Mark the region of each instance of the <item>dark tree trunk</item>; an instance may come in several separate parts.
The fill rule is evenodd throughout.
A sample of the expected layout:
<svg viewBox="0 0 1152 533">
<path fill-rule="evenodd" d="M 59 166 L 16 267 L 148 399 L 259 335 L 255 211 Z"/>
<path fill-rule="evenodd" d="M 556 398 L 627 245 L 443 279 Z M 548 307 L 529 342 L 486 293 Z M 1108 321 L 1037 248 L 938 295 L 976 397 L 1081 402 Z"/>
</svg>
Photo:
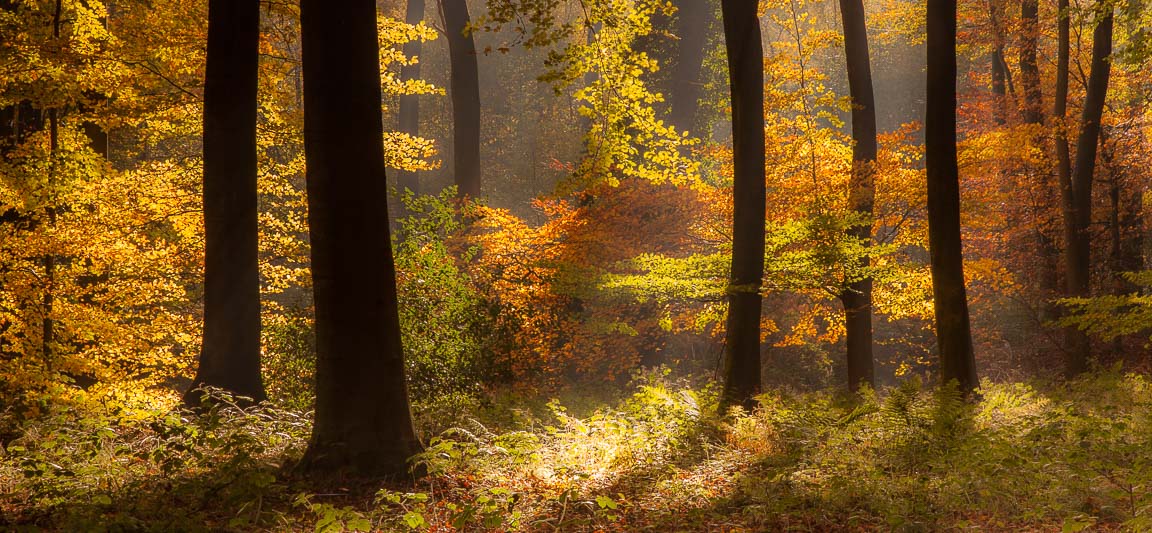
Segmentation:
<svg viewBox="0 0 1152 533">
<path fill-rule="evenodd" d="M 990 58 L 991 66 L 992 89 L 994 100 L 993 104 L 994 108 L 993 114 L 995 123 L 1000 126 L 1007 122 L 1007 83 L 1008 73 L 1004 50 L 1004 36 L 1001 24 L 1000 8 L 995 0 L 991 2 L 990 16 L 993 33 L 993 50 Z"/>
<path fill-rule="evenodd" d="M 480 198 L 481 193 L 480 148 L 481 116 L 477 56 L 473 37 L 469 28 L 470 18 L 466 0 L 440 0 L 449 45 L 451 77 L 450 86 L 453 114 L 453 169 L 458 197 Z"/>
<path fill-rule="evenodd" d="M 316 475 L 401 476 L 408 470 L 407 460 L 421 449 L 412 424 L 406 382 L 387 211 L 380 76 L 374 0 L 301 0 L 301 19 L 304 85 L 305 153 L 317 354 L 315 420 L 312 435 L 301 466 Z"/>
<path fill-rule="evenodd" d="M 54 303 L 56 279 L 56 255 L 50 252 L 44 256 L 44 283 L 42 299 L 42 354 L 46 367 L 51 370 L 54 362 L 55 334 Z M 55 189 L 57 181 L 57 159 L 59 155 L 59 112 L 57 108 L 51 108 L 46 111 L 49 130 L 49 148 L 48 173 L 46 183 L 46 218 L 50 228 L 55 228 L 57 210 Z M 53 18 L 53 36 L 59 39 L 62 13 L 62 0 L 56 0 Z"/>
<path fill-rule="evenodd" d="M 414 136 L 419 136 L 419 95 L 404 95 L 399 98 L 398 111 L 399 131 Z M 425 11 L 425 0 L 408 0 L 406 9 L 405 22 L 412 25 L 419 24 L 423 19 Z M 420 194 L 420 184 L 415 172 L 400 170 L 398 174 L 398 186 L 402 194 L 406 189 L 414 194 Z M 415 80 L 420 77 L 420 62 L 402 66 L 401 71 L 401 77 L 402 81 Z M 421 54 L 422 44 L 420 40 L 416 39 L 404 44 L 403 49 L 404 55 L 409 58 L 417 57 Z M 401 203 L 398 207 L 402 213 L 405 208 Z"/>
<path fill-rule="evenodd" d="M 1040 74 L 1037 60 L 1039 31 L 1038 20 L 1038 6 L 1039 0 L 1021 0 L 1021 15 L 1022 27 L 1019 62 L 1020 77 L 1023 94 L 1023 119 L 1026 124 L 1038 124 L 1043 122 L 1043 107 Z"/>
<path fill-rule="evenodd" d="M 668 99 L 670 109 L 669 122 L 681 131 L 690 131 L 694 129 L 699 100 L 701 96 L 703 87 L 700 79 L 707 46 L 709 31 L 712 27 L 714 4 L 708 0 L 677 0 L 676 31 L 678 56 L 669 82 L 670 92 Z"/>
<path fill-rule="evenodd" d="M 734 173 L 734 216 L 732 262 L 725 348 L 723 406 L 740 405 L 750 409 L 755 406 L 754 396 L 761 390 L 760 335 L 761 295 L 765 248 L 765 162 L 764 147 L 763 54 L 756 0 L 721 0 L 729 72 L 732 113 Z"/>
<path fill-rule="evenodd" d="M 44 256 L 44 283 L 42 299 L 42 356 L 48 369 L 52 368 L 54 359 L 55 335 L 54 302 L 56 279 L 56 255 L 49 253 Z M 46 217 L 49 227 L 55 227 L 57 210 L 55 193 L 57 162 L 59 151 L 58 109 L 50 107 L 47 111 L 49 134 L 49 151 L 48 174 L 46 185 Z M 58 1 L 57 6 L 57 19 L 59 16 L 60 6 Z"/>
<path fill-rule="evenodd" d="M 205 235 L 204 314 L 203 341 L 197 374 L 184 400 L 191 405 L 198 405 L 203 397 L 197 389 L 204 386 L 217 387 L 260 402 L 266 398 L 260 369 L 260 301 L 258 247 L 256 130 L 259 28 L 259 2 L 252 0 L 210 0 L 204 100 L 203 153 L 203 200 Z"/>
<path fill-rule="evenodd" d="M 1055 240 L 1049 232 L 1048 223 L 1049 217 L 1055 206 L 1056 191 L 1050 172 L 1039 172 L 1040 196 L 1034 218 L 1036 243 L 1040 270 L 1040 290 L 1043 301 L 1040 306 L 1040 321 L 1047 322 L 1055 317 L 1056 310 L 1052 300 L 1059 292 L 1059 251 Z M 1025 124 L 1035 125 L 1044 124 L 1043 100 L 1038 62 L 1038 39 L 1039 35 L 1038 0 L 1021 0 L 1021 39 L 1019 61 L 1020 76 L 1023 94 L 1022 118 Z"/>
<path fill-rule="evenodd" d="M 1069 78 L 1070 44 L 1070 17 L 1068 0 L 1058 0 L 1058 26 L 1057 49 L 1056 78 L 1055 82 L 1053 116 L 1058 122 L 1056 130 L 1057 174 L 1059 185 L 1064 193 L 1070 191 L 1071 165 L 1068 141 L 1068 133 L 1066 125 Z M 1071 219 L 1066 216 L 1066 221 Z"/>
<path fill-rule="evenodd" d="M 1067 104 L 1069 85 L 1070 45 L 1070 17 L 1068 0 L 1058 0 L 1058 25 L 1056 73 L 1054 95 L 1053 116 L 1055 120 L 1054 139 L 1056 162 L 1056 177 L 1062 214 L 1063 232 L 1065 236 L 1074 231 L 1072 226 L 1073 218 L 1070 209 L 1072 203 L 1071 194 L 1071 162 L 1068 137 L 1067 116 Z M 1064 332 L 1064 349 L 1066 354 L 1070 348 L 1078 344 L 1087 342 L 1087 338 L 1075 331 L 1068 329 Z M 1067 280 L 1060 292 L 1067 293 Z"/>
<path fill-rule="evenodd" d="M 849 208 L 865 218 L 867 222 L 853 227 L 848 232 L 850 237 L 871 245 L 871 223 L 874 201 L 874 176 L 877 153 L 875 102 L 873 90 L 864 7 L 862 0 L 840 0 L 849 87 L 853 105 L 852 112 L 853 159 L 852 175 L 849 191 Z M 866 278 L 850 284 L 840 296 L 845 312 L 848 389 L 854 393 L 862 385 L 875 386 L 874 377 L 872 315 L 872 279 Z M 870 260 L 863 258 L 858 267 L 867 269 Z"/>
<path fill-rule="evenodd" d="M 1097 19 L 1093 37 L 1092 61 L 1081 119 L 1081 127 L 1076 149 L 1076 156 L 1069 182 L 1064 184 L 1066 297 L 1086 297 L 1090 295 L 1091 260 L 1090 256 L 1091 244 L 1090 226 L 1092 217 L 1092 186 L 1099 144 L 1102 116 L 1109 82 L 1113 26 L 1112 4 L 1106 0 L 1098 0 L 1095 5 Z M 1090 355 L 1090 343 L 1086 333 L 1075 328 L 1066 328 L 1066 376 L 1073 377 L 1087 370 Z"/>
<path fill-rule="evenodd" d="M 961 392 L 967 396 L 979 386 L 973 350 L 964 276 L 960 219 L 960 195 L 957 156 L 956 109 L 956 42 L 957 4 L 955 0 L 934 0 L 927 5 L 927 96 L 925 126 L 925 149 L 928 185 L 927 191 L 930 255 L 938 345 L 940 352 L 941 377 L 944 384 L 956 381 Z"/>
</svg>

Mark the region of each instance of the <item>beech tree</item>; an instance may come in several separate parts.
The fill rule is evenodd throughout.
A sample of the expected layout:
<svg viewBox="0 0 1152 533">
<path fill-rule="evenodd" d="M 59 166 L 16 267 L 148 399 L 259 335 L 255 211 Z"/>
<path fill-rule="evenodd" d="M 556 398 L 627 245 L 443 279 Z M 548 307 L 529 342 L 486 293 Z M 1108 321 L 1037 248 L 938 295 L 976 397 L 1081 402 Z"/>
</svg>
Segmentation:
<svg viewBox="0 0 1152 533">
<path fill-rule="evenodd" d="M 703 87 L 701 80 L 702 68 L 707 50 L 708 36 L 714 19 L 715 5 L 711 0 L 679 0 L 673 3 L 677 6 L 675 29 L 677 38 L 677 58 L 671 72 L 671 78 L 668 85 L 670 92 L 667 99 L 670 107 L 669 120 L 679 131 L 690 131 L 694 129 L 695 119 Z"/>
<path fill-rule="evenodd" d="M 453 121 L 453 171 L 458 196 L 478 198 L 481 193 L 480 131 L 481 111 L 477 56 L 474 40 L 469 27 L 470 19 L 466 0 L 441 0 L 440 5 L 449 47 L 450 63 L 450 86 Z"/>
<path fill-rule="evenodd" d="M 762 296 L 760 292 L 765 262 L 765 214 L 766 204 L 764 134 L 764 87 L 763 54 L 757 0 L 722 0 L 721 4 L 730 84 L 734 167 L 733 190 L 734 207 L 732 260 L 728 297 L 727 337 L 725 341 L 723 406 L 741 405 L 749 409 L 755 406 L 754 398 L 761 389 L 760 328 Z"/>
<path fill-rule="evenodd" d="M 418 94 L 404 94 L 399 97 L 398 110 L 398 130 L 414 137 L 419 135 L 420 106 Z M 406 9 L 405 22 L 411 25 L 417 25 L 423 20 L 425 9 L 425 0 L 408 0 Z M 398 187 L 402 193 L 406 188 L 416 194 L 420 194 L 420 184 L 415 172 L 411 170 L 399 170 L 398 175 Z M 418 80 L 420 76 L 420 64 L 419 61 L 403 65 L 400 73 L 402 81 Z M 421 54 L 422 44 L 422 39 L 413 39 L 403 44 L 403 53 L 405 57 L 412 58 L 417 57 Z"/>
<path fill-rule="evenodd" d="M 930 257 L 937 340 L 940 357 L 940 372 L 943 383 L 956 381 L 961 392 L 967 396 L 979 386 L 973 351 L 964 274 L 960 219 L 960 199 L 956 123 L 956 48 L 957 4 L 956 0 L 934 0 L 927 5 L 927 95 L 925 125 L 925 151 Z"/>
<path fill-rule="evenodd" d="M 203 341 L 197 374 L 190 389 L 185 395 L 185 403 L 197 405 L 202 398 L 198 391 L 204 386 L 218 387 L 256 401 L 265 400 L 260 366 L 261 330 L 258 246 L 257 152 L 256 141 L 259 28 L 260 19 L 259 1 L 210 0 L 203 118 L 203 198 L 205 242 Z"/>
<path fill-rule="evenodd" d="M 874 177 L 877 153 L 875 101 L 872 83 L 866 22 L 862 0 L 840 0 L 849 87 L 852 103 L 853 161 L 849 208 L 864 217 L 863 222 L 850 229 L 848 233 L 853 238 L 869 243 L 872 239 L 871 220 L 875 198 Z M 863 384 L 874 386 L 874 374 L 872 330 L 872 279 L 866 278 L 851 283 L 839 296 L 845 312 L 847 369 L 849 390 L 855 391 Z M 868 267 L 869 260 L 863 257 L 860 267 Z"/>
<path fill-rule="evenodd" d="M 1091 236 L 1089 231 L 1092 220 L 1092 188 L 1101 130 L 1101 123 L 1109 81 L 1113 31 L 1113 3 L 1107 0 L 1098 0 L 1095 4 L 1095 22 L 1090 73 L 1080 123 L 1080 131 L 1076 147 L 1075 163 L 1067 180 L 1061 183 L 1064 209 L 1066 297 L 1086 297 L 1090 295 L 1091 267 Z M 1067 328 L 1066 333 L 1066 353 L 1065 370 L 1070 378 L 1087 370 L 1090 353 L 1090 343 L 1086 333 L 1076 328 Z"/>
<path fill-rule="evenodd" d="M 1038 63 L 1039 19 L 1039 0 L 1021 0 L 1021 33 L 1019 59 L 1019 69 L 1023 95 L 1023 118 L 1026 123 L 1034 124 L 1043 123 L 1043 106 L 1040 73 Z"/>
<path fill-rule="evenodd" d="M 375 3 L 371 0 L 301 0 L 301 27 L 304 80 L 304 139 L 317 355 L 315 420 L 310 442 L 302 460 L 303 469 L 316 473 L 344 472 L 355 475 L 401 476 L 408 470 L 407 459 L 422 449 L 413 428 L 407 391 L 387 209 L 379 59 Z"/>
</svg>

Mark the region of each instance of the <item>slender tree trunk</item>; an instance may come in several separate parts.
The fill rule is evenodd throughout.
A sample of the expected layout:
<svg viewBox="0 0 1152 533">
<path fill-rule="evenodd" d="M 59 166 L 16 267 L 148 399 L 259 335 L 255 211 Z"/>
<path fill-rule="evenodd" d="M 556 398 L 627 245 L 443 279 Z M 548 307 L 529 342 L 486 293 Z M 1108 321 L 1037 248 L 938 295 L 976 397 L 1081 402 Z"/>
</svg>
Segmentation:
<svg viewBox="0 0 1152 533">
<path fill-rule="evenodd" d="M 56 255 L 50 252 L 44 255 L 44 291 L 42 297 L 42 321 L 41 328 L 42 356 L 47 368 L 51 369 L 54 361 L 55 335 L 54 302 L 56 279 Z M 55 188 L 56 183 L 57 160 L 59 152 L 59 142 L 58 109 L 50 108 L 47 112 L 49 131 L 49 153 L 48 174 L 46 185 L 47 206 L 45 210 L 49 228 L 54 228 L 56 224 L 57 213 Z M 58 0 L 56 19 L 59 18 L 60 5 Z M 58 22 L 56 34 L 58 35 Z"/>
<path fill-rule="evenodd" d="M 1068 0 L 1058 0 L 1058 25 L 1056 75 L 1054 94 L 1053 116 L 1055 121 L 1054 139 L 1056 162 L 1056 177 L 1062 215 L 1062 229 L 1065 237 L 1074 231 L 1071 210 L 1071 160 L 1068 137 L 1067 106 L 1069 87 L 1070 43 L 1070 16 Z M 1067 329 L 1064 333 L 1065 340 L 1062 349 L 1067 353 L 1072 346 L 1088 340 L 1077 332 Z M 1060 292 L 1067 292 L 1067 279 Z"/>
<path fill-rule="evenodd" d="M 1043 122 L 1043 107 L 1040 74 L 1037 60 L 1039 31 L 1038 20 L 1038 6 L 1039 0 L 1021 0 L 1021 15 L 1022 27 L 1019 63 L 1020 77 L 1023 93 L 1023 119 L 1026 124 L 1038 124 Z"/>
<path fill-rule="evenodd" d="M 1093 34 L 1092 60 L 1076 152 L 1076 157 L 1069 182 L 1064 185 L 1066 242 L 1065 253 L 1066 281 L 1066 297 L 1086 297 L 1090 295 L 1091 259 L 1091 236 L 1089 231 L 1092 217 L 1091 204 L 1092 186 L 1099 144 L 1102 117 L 1109 81 L 1113 26 L 1112 4 L 1107 0 L 1097 0 L 1096 5 L 1096 24 Z M 1087 371 L 1090 354 L 1090 343 L 1086 333 L 1075 328 L 1066 328 L 1066 376 L 1073 377 Z"/>
<path fill-rule="evenodd" d="M 56 255 L 50 251 L 44 257 L 44 292 L 42 296 L 42 354 L 46 367 L 51 370 L 54 362 L 55 334 L 54 302 L 56 279 Z M 57 215 L 56 197 L 57 167 L 57 160 L 59 153 L 59 109 L 50 107 L 46 112 L 49 129 L 49 148 L 48 173 L 46 181 L 46 216 L 49 228 L 55 228 Z M 62 0 L 56 0 L 53 18 L 53 37 L 59 39 L 62 13 Z"/>
<path fill-rule="evenodd" d="M 994 100 L 993 116 L 996 124 L 1001 126 L 1007 122 L 1007 83 L 1008 73 L 1005 58 L 1005 40 L 1001 18 L 1001 11 L 997 0 L 990 0 L 990 15 L 994 44 L 990 59 L 991 65 L 992 89 Z"/>
<path fill-rule="evenodd" d="M 709 0 L 677 0 L 676 28 L 678 57 L 671 74 L 669 102 L 670 106 L 669 122 L 681 131 L 690 131 L 694 129 L 699 100 L 702 93 L 701 73 L 706 51 L 709 30 L 713 27 L 714 3 Z"/>
<path fill-rule="evenodd" d="M 201 386 L 217 387 L 259 401 L 266 399 L 260 369 L 260 304 L 258 246 L 256 130 L 259 28 L 259 2 L 255 0 L 209 0 L 208 51 L 205 76 L 203 146 L 203 201 L 205 232 L 204 315 L 203 340 L 197 374 L 184 402 L 197 406 L 202 401 Z"/>
<path fill-rule="evenodd" d="M 953 0 L 932 0 L 927 6 L 927 97 L 925 127 L 929 237 L 937 336 L 940 353 L 942 381 L 946 384 L 955 380 L 962 394 L 970 395 L 979 386 L 974 358 L 964 276 L 960 219 L 960 195 L 957 153 L 956 112 L 956 44 L 957 2 Z"/>
<path fill-rule="evenodd" d="M 840 0 L 849 87 L 852 99 L 853 166 L 850 187 L 849 207 L 867 221 L 848 230 L 849 236 L 870 245 L 872 240 L 871 227 L 875 192 L 874 177 L 877 152 L 875 101 L 872 82 L 864 6 L 862 0 Z M 875 386 L 872 329 L 872 278 L 852 282 L 840 296 L 845 312 L 848 389 L 854 393 L 861 385 Z M 863 257 L 858 267 L 868 268 L 870 260 Z"/>
<path fill-rule="evenodd" d="M 729 72 L 732 114 L 734 173 L 734 216 L 732 261 L 724 365 L 723 407 L 740 405 L 750 409 L 755 406 L 754 396 L 761 390 L 760 327 L 762 297 L 760 293 L 764 268 L 766 191 L 765 184 L 763 73 L 763 52 L 756 0 L 721 0 Z"/>
<path fill-rule="evenodd" d="M 1108 224 L 1109 242 L 1108 269 L 1111 281 L 1108 293 L 1115 296 L 1123 296 L 1127 291 L 1128 285 L 1123 275 L 1125 271 L 1123 230 L 1122 223 L 1128 220 L 1123 220 L 1121 199 L 1123 190 L 1121 179 L 1121 171 L 1116 167 L 1114 154 L 1109 142 L 1110 132 L 1108 128 L 1102 128 L 1100 134 L 1100 170 L 1108 175 L 1109 217 Z M 1118 336 L 1113 338 L 1109 344 L 1109 353 L 1114 356 L 1122 355 L 1123 345 L 1123 338 Z"/>
<path fill-rule="evenodd" d="M 308 208 L 317 352 L 315 418 L 312 435 L 300 466 L 315 475 L 402 476 L 408 469 L 407 460 L 421 449 L 412 424 L 406 382 L 387 209 L 380 81 L 375 2 L 371 0 L 301 0 L 301 25 L 304 78 L 304 113 Z"/>
<path fill-rule="evenodd" d="M 1056 203 L 1056 190 L 1050 172 L 1039 172 L 1040 196 L 1034 218 L 1036 243 L 1040 272 L 1039 284 L 1043 302 L 1040 307 L 1040 321 L 1045 322 L 1056 317 L 1056 309 L 1052 300 L 1059 291 L 1059 250 L 1048 230 L 1047 223 Z M 1021 39 L 1019 61 L 1020 76 L 1023 94 L 1022 118 L 1025 124 L 1039 125 L 1044 123 L 1043 100 L 1038 62 L 1039 12 L 1039 0 L 1021 0 Z"/>
<path fill-rule="evenodd" d="M 399 130 L 411 136 L 418 136 L 420 131 L 419 126 L 420 109 L 419 104 L 419 95 L 404 95 L 399 98 L 398 110 Z M 408 0 L 406 9 L 405 22 L 412 25 L 419 24 L 423 19 L 425 11 L 425 0 Z M 415 194 L 420 194 L 420 184 L 415 172 L 400 170 L 398 174 L 398 184 L 401 192 L 407 190 Z M 402 66 L 401 71 L 401 80 L 406 81 L 420 79 L 420 62 Z M 413 58 L 418 57 L 422 50 L 422 42 L 417 39 L 404 43 L 403 52 L 406 57 Z M 405 211 L 405 206 L 401 204 L 397 206 L 401 212 Z"/>
<path fill-rule="evenodd" d="M 453 114 L 454 143 L 453 147 L 455 183 L 459 197 L 479 198 L 481 194 L 480 152 L 481 114 L 477 56 L 473 37 L 469 28 L 470 18 L 466 0 L 440 0 L 448 41 L 451 67 L 450 86 Z"/>
</svg>

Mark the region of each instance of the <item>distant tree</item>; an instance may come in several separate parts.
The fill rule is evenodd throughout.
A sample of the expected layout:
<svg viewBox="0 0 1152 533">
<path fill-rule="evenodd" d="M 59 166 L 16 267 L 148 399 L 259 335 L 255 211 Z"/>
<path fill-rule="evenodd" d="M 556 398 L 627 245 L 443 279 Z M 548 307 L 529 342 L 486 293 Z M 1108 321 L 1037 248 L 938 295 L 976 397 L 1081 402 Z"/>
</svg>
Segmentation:
<svg viewBox="0 0 1152 533">
<path fill-rule="evenodd" d="M 450 85 L 453 119 L 453 172 L 458 195 L 462 197 L 478 198 L 481 194 L 480 130 L 481 122 L 481 107 L 476 48 L 470 26 L 470 18 L 466 0 L 440 0 L 441 11 L 443 15 L 449 48 L 450 60 Z"/>
<path fill-rule="evenodd" d="M 1039 263 L 1039 285 L 1041 290 L 1040 317 L 1044 323 L 1056 317 L 1056 307 L 1050 299 L 1060 293 L 1059 278 L 1059 248 L 1047 224 L 1048 216 L 1056 207 L 1056 189 L 1051 171 L 1033 168 L 1032 175 L 1038 176 L 1040 196 L 1036 212 L 1035 234 Z M 1023 97 L 1021 111 L 1023 122 L 1030 125 L 1042 125 L 1045 120 L 1041 82 L 1038 60 L 1039 38 L 1039 0 L 1021 0 L 1021 34 L 1019 52 L 1019 68 Z M 1042 138 L 1038 135 L 1033 141 L 1040 143 Z"/>
<path fill-rule="evenodd" d="M 1039 0 L 1021 0 L 1021 33 L 1019 63 L 1020 79 L 1023 92 L 1023 118 L 1025 123 L 1038 124 L 1043 122 L 1043 107 L 1040 74 L 1038 64 L 1039 18 Z"/>
<path fill-rule="evenodd" d="M 765 214 L 766 204 L 764 132 L 764 91 L 763 55 L 757 0 L 722 0 L 721 4 L 729 73 L 732 114 L 734 177 L 733 193 L 734 205 L 732 262 L 728 297 L 729 303 L 724 363 L 724 386 L 722 406 L 742 405 L 747 408 L 754 407 L 754 397 L 761 389 L 760 328 L 762 298 L 760 293 L 765 259 Z"/>
<path fill-rule="evenodd" d="M 261 375 L 260 340 L 261 323 L 258 248 L 257 154 L 256 139 L 260 3 L 255 0 L 210 0 L 203 112 L 203 196 L 205 243 L 203 339 L 197 374 L 184 399 L 190 405 L 200 404 L 200 387 L 211 385 L 261 402 L 266 397 Z"/>
<path fill-rule="evenodd" d="M 1066 235 L 1070 230 L 1068 226 L 1073 218 L 1066 210 L 1071 202 L 1071 189 L 1065 185 L 1071 182 L 1071 159 L 1068 135 L 1067 106 L 1069 87 L 1070 40 L 1070 16 L 1068 0 L 1058 0 L 1057 29 L 1057 51 L 1053 111 L 1053 117 L 1055 124 L 1054 134 L 1056 187 L 1060 191 L 1061 207 L 1063 211 L 1063 230 Z M 1064 349 L 1087 342 L 1087 338 L 1077 331 L 1064 330 Z M 1067 294 L 1067 278 L 1061 292 Z"/>
<path fill-rule="evenodd" d="M 419 94 L 404 94 L 399 97 L 398 110 L 399 131 L 415 137 L 419 135 L 420 106 L 419 108 Z M 423 20 L 425 9 L 425 0 L 408 0 L 406 9 L 405 22 L 411 25 L 417 25 Z M 409 190 L 416 194 L 420 194 L 420 184 L 415 172 L 411 170 L 400 170 L 397 181 L 400 191 Z M 420 74 L 420 62 L 412 62 L 401 67 L 401 81 L 419 80 Z M 403 55 L 408 58 L 413 58 L 421 55 L 422 39 L 413 39 L 403 44 Z"/>
<path fill-rule="evenodd" d="M 1090 294 L 1091 260 L 1091 236 L 1089 231 L 1092 219 L 1092 188 L 1101 130 L 1101 123 L 1109 82 L 1113 32 L 1113 3 L 1108 0 L 1098 0 L 1095 4 L 1095 24 L 1091 64 L 1076 150 L 1075 163 L 1068 181 L 1061 183 L 1064 205 L 1066 292 L 1067 297 L 1086 297 Z M 1065 372 L 1070 378 L 1087 370 L 1090 353 L 1090 344 L 1086 334 L 1077 328 L 1067 328 Z"/>
<path fill-rule="evenodd" d="M 956 48 L 957 4 L 956 0 L 934 0 L 927 5 L 927 95 L 925 125 L 925 155 L 928 181 L 927 194 L 930 254 L 936 328 L 942 381 L 947 384 L 955 379 L 962 393 L 969 394 L 979 386 L 974 358 L 964 275 L 961 237 L 959 176 L 957 158 L 956 110 Z"/>
<path fill-rule="evenodd" d="M 877 152 L 875 101 L 872 82 L 864 7 L 862 0 L 840 0 L 849 87 L 852 103 L 853 166 L 850 187 L 850 208 L 864 217 L 864 222 L 851 228 L 848 235 L 867 243 L 871 242 L 871 220 L 875 198 L 874 177 Z M 872 279 L 866 278 L 851 283 L 840 295 L 846 318 L 846 349 L 849 390 L 854 391 L 864 384 L 875 386 L 874 377 L 872 316 Z M 859 266 L 867 268 L 870 260 L 862 258 Z"/>
<path fill-rule="evenodd" d="M 637 38 L 633 48 L 658 61 L 659 69 L 644 76 L 650 88 L 663 96 L 663 105 L 657 108 L 666 115 L 669 123 L 681 132 L 694 130 L 696 116 L 704 85 L 702 81 L 703 63 L 708 51 L 709 37 L 716 28 L 714 24 L 717 12 L 715 0 L 670 0 L 675 9 L 671 16 L 662 9 L 658 9 L 650 16 L 652 31 Z"/>
<path fill-rule="evenodd" d="M 404 356 L 401 342 L 395 276 L 388 223 L 381 107 L 381 82 L 374 0 L 302 0 L 300 10 L 304 83 L 304 139 L 317 355 L 315 417 L 312 435 L 302 461 L 303 469 L 312 473 L 399 476 L 407 472 L 409 458 L 422 449 L 413 428 L 406 385 Z"/>
<path fill-rule="evenodd" d="M 703 62 L 707 52 L 708 37 L 714 20 L 715 4 L 712 0 L 677 0 L 673 3 L 677 8 L 675 30 L 677 38 L 677 58 L 671 73 L 668 100 L 670 108 L 669 121 L 680 131 L 693 131 L 703 87 L 701 80 Z"/>
<path fill-rule="evenodd" d="M 997 0 L 989 1 L 989 16 L 992 30 L 993 48 L 990 58 L 991 67 L 992 89 L 994 99 L 993 106 L 993 117 L 995 122 L 1000 125 L 1006 124 L 1007 118 L 1007 108 L 1010 79 L 1010 74 L 1005 57 L 1005 50 L 1006 32 L 1003 19 L 1004 15 L 1002 7 Z"/>
</svg>

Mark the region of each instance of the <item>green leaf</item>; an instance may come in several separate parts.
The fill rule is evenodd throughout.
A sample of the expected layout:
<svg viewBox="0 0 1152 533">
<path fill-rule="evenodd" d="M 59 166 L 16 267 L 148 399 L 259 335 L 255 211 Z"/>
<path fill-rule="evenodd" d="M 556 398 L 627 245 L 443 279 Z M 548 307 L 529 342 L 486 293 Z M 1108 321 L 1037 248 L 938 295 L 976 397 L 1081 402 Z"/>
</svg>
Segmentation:
<svg viewBox="0 0 1152 533">
<path fill-rule="evenodd" d="M 409 528 L 413 530 L 428 526 L 422 514 L 412 511 L 408 511 L 403 518 L 404 521 Z"/>
</svg>

